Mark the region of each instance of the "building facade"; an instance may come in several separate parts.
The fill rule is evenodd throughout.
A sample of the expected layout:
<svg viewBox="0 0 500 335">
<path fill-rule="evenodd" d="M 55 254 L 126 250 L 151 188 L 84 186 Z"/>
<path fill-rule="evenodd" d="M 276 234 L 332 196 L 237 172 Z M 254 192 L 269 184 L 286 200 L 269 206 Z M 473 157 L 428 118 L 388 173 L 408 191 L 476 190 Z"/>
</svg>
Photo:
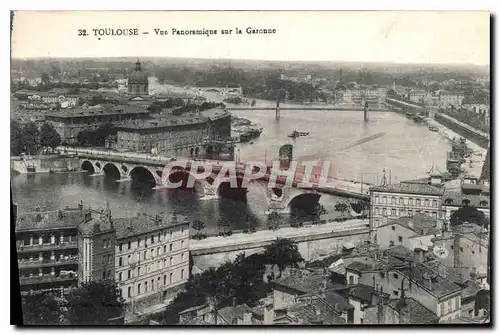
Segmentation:
<svg viewBox="0 0 500 335">
<path fill-rule="evenodd" d="M 150 152 L 154 149 L 158 152 L 170 154 L 178 156 L 183 155 L 198 156 L 199 154 L 206 153 L 211 150 L 216 151 L 217 144 L 225 144 L 231 135 L 231 117 L 229 113 L 221 109 L 213 109 L 202 112 L 197 115 L 175 116 L 169 116 L 164 119 L 160 118 L 134 122 L 130 122 L 118 128 L 117 139 L 117 149 L 124 150 Z"/>
<path fill-rule="evenodd" d="M 34 291 L 40 291 L 76 287 L 78 283 L 78 257 L 77 228 L 83 219 L 83 208 L 77 208 L 54 211 L 41 211 L 37 208 L 35 212 L 18 215 L 15 232 L 21 292 Z"/>
<path fill-rule="evenodd" d="M 456 92 L 440 91 L 438 97 L 439 95 L 439 105 L 442 107 L 454 106 L 456 107 L 461 106 L 465 96 L 463 92 Z"/>
<path fill-rule="evenodd" d="M 96 106 L 98 107 L 79 108 L 61 112 L 56 112 L 46 115 L 46 121 L 53 126 L 60 136 L 63 143 L 72 144 L 77 143 L 78 133 L 84 130 L 95 130 L 101 125 L 108 122 L 119 123 L 134 120 L 144 119 L 148 117 L 150 112 L 144 109 L 130 106 Z"/>
<path fill-rule="evenodd" d="M 370 214 L 370 238 L 372 242 L 376 243 L 377 237 L 377 228 L 381 225 L 393 220 L 406 216 L 410 217 L 418 213 L 423 214 L 438 219 L 442 217 L 441 203 L 441 199 L 444 189 L 440 187 L 427 184 L 411 183 L 400 183 L 398 184 L 392 184 L 384 186 L 378 186 L 370 188 L 370 199 L 371 203 Z"/>
<path fill-rule="evenodd" d="M 114 276 L 117 282 L 122 296 L 126 301 L 129 311 L 133 311 L 142 306 L 166 301 L 174 297 L 175 293 L 186 283 L 189 277 L 189 222 L 186 218 L 175 214 L 168 216 L 158 215 L 154 217 L 139 214 L 132 218 L 114 220 L 114 226 L 116 230 L 116 243 L 114 252 L 115 272 Z"/>
</svg>

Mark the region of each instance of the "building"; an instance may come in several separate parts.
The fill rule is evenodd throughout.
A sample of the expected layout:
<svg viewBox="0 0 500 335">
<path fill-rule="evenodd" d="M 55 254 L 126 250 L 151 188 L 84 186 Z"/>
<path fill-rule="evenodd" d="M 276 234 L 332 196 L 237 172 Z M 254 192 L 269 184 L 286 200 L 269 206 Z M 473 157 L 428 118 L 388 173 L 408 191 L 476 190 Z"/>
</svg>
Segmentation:
<svg viewBox="0 0 500 335">
<path fill-rule="evenodd" d="M 427 93 L 423 90 L 410 90 L 407 94 L 407 100 L 414 103 L 419 103 L 419 104 L 423 103 L 426 97 L 427 97 Z"/>
<path fill-rule="evenodd" d="M 73 109 L 51 113 L 46 115 L 46 121 L 53 126 L 60 136 L 63 143 L 72 144 L 77 143 L 78 134 L 83 130 L 95 130 L 101 125 L 108 122 L 117 123 L 133 120 L 144 119 L 148 117 L 150 112 L 147 110 L 131 106 L 99 106 Z"/>
<path fill-rule="evenodd" d="M 231 118 L 230 113 L 222 109 L 218 108 L 204 111 L 197 114 L 177 116 L 169 115 L 165 118 L 157 118 L 146 120 L 139 120 L 135 122 L 130 122 L 118 127 L 117 139 L 117 143 L 116 147 L 120 150 L 124 150 L 150 152 L 155 148 L 158 152 L 171 154 L 178 156 L 182 155 L 197 156 L 217 152 L 220 145 L 225 145 L 231 134 Z"/>
<path fill-rule="evenodd" d="M 136 217 L 113 220 L 116 237 L 114 252 L 115 271 L 114 275 L 119 287 L 122 296 L 125 300 L 130 311 L 134 311 L 139 307 L 163 302 L 173 298 L 175 294 L 189 278 L 189 221 L 184 217 L 176 214 L 168 215 L 157 215 L 153 217 L 138 213 Z"/>
<path fill-rule="evenodd" d="M 84 221 L 78 227 L 78 242 L 79 278 L 80 283 L 108 278 L 114 278 L 115 270 L 115 262 L 114 251 L 116 239 L 116 235 L 109 208 L 107 203 L 106 210 L 99 213 L 93 213 L 91 209 L 84 210 Z"/>
<path fill-rule="evenodd" d="M 446 223 L 450 225 L 450 221 L 452 213 L 462 207 L 466 206 L 473 207 L 480 211 L 484 213 L 486 218 L 490 219 L 490 198 L 484 195 L 470 194 L 464 194 L 460 192 L 448 192 L 448 191 L 443 194 L 442 199 L 442 209 L 444 214 L 443 217 Z"/>
<path fill-rule="evenodd" d="M 15 229 L 17 253 L 21 291 L 39 291 L 75 287 L 78 283 L 78 257 L 77 228 L 84 218 L 82 204 L 77 208 L 67 208 L 63 210 L 51 211 L 41 211 L 38 207 L 35 212 L 19 214 L 16 223 Z"/>
<path fill-rule="evenodd" d="M 457 92 L 443 91 L 444 90 L 438 92 L 439 99 L 439 103 L 440 107 L 447 107 L 452 106 L 456 107 L 461 106 L 465 96 L 463 92 Z"/>
<path fill-rule="evenodd" d="M 386 249 L 396 246 L 403 246 L 410 250 L 417 248 L 424 250 L 426 250 L 433 245 L 431 239 L 442 233 L 442 229 L 437 229 L 437 219 L 428 216 L 417 214 L 412 217 L 401 217 L 395 220 L 390 221 L 377 227 L 377 240 L 379 248 Z"/>
<path fill-rule="evenodd" d="M 129 76 L 127 83 L 127 93 L 130 95 L 141 96 L 145 96 L 149 95 L 149 82 L 148 77 L 146 73 L 142 71 L 141 64 L 139 60 L 137 60 L 135 68 L 133 72 Z"/>
<path fill-rule="evenodd" d="M 453 231 L 449 231 L 444 234 L 433 239 L 434 247 L 442 250 L 441 263 L 449 267 L 461 270 L 464 276 L 475 279 L 481 285 L 486 286 L 486 281 L 488 270 L 489 232 L 479 229 L 473 229 L 471 224 L 471 227 L 463 226 Z"/>
<path fill-rule="evenodd" d="M 237 299 L 233 298 L 233 305 L 215 309 L 214 303 L 207 303 L 203 305 L 193 307 L 180 312 L 179 313 L 179 324 L 182 325 L 263 325 L 262 317 L 255 313 L 254 310 L 245 304 L 239 305 L 235 304 Z"/>
<path fill-rule="evenodd" d="M 353 284 L 362 284 L 380 287 L 379 290 L 386 292 L 390 295 L 388 299 L 400 299 L 404 291 L 405 297 L 412 298 L 429 310 L 439 319 L 439 323 L 445 320 L 457 319 L 460 315 L 461 305 L 461 294 L 462 288 L 453 282 L 448 280 L 445 273 L 438 273 L 435 268 L 427 267 L 423 262 L 405 266 L 400 262 L 393 265 L 390 263 L 378 261 L 373 259 L 366 262 L 354 262 L 346 266 L 346 276 L 352 279 Z"/>
<path fill-rule="evenodd" d="M 51 104 L 55 104 L 59 103 L 62 108 L 66 108 L 73 107 L 77 105 L 79 100 L 79 95 L 69 94 L 69 90 L 65 89 L 54 89 L 46 92 L 41 91 L 17 90 L 14 94 L 17 98 L 28 101 L 34 104 L 38 103 Z"/>
<path fill-rule="evenodd" d="M 370 198 L 371 204 L 369 225 L 370 223 L 370 238 L 372 242 L 377 243 L 377 228 L 381 225 L 385 224 L 400 217 L 408 216 L 410 217 L 418 213 L 426 215 L 437 219 L 441 217 L 441 197 L 444 191 L 437 182 L 433 184 L 416 183 L 404 182 L 406 183 L 392 184 L 372 187 L 370 190 Z"/>
<path fill-rule="evenodd" d="M 435 324 L 439 323 L 439 318 L 430 310 L 412 298 L 401 298 L 397 299 L 391 299 L 379 305 L 374 306 L 370 306 L 365 309 L 365 324 Z"/>
</svg>

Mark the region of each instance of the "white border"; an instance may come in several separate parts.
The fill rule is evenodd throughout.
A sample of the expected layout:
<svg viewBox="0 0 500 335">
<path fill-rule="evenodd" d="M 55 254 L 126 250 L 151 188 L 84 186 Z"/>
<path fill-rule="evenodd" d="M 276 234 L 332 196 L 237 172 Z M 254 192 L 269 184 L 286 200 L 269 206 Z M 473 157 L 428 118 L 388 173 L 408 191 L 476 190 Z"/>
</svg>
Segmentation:
<svg viewBox="0 0 500 335">
<path fill-rule="evenodd" d="M 12 4 L 16 10 L 139 10 L 491 10 L 494 14 L 498 14 L 499 1 L 477 0 L 473 1 L 467 0 L 439 1 L 433 0 L 382 1 L 364 0 L 353 0 L 332 3 L 322 0 L 310 0 L 304 1 L 290 0 L 272 3 L 268 0 L 224 1 L 220 0 L 194 0 L 174 2 L 161 2 L 147 3 L 135 0 L 122 0 L 105 3 L 101 0 L 87 0 L 79 2 L 62 0 L 27 1 L 29 0 L 10 2 L 2 1 L 2 19 L 1 42 L 3 65 L 5 74 L 1 81 L 0 91 L 5 98 L 1 100 L 2 106 L 1 113 L 3 130 L 0 132 L 1 140 L 0 150 L 5 163 L 1 165 L 1 205 L 3 209 L 2 214 L 6 218 L 6 213 L 10 213 L 10 194 L 6 192 L 10 184 L 10 170 L 7 166 L 7 159 L 9 155 L 9 138 L 10 110 L 9 105 L 10 75 L 10 35 L 7 29 L 10 18 L 7 13 L 7 4 Z M 15 331 L 14 327 L 8 325 L 10 321 L 10 267 L 0 278 L 3 295 L 1 310 L 1 319 L 2 334 Z M 9 238 L 10 230 L 10 223 L 5 219 L 1 226 L 3 240 L 0 244 L 5 260 L 10 253 L 10 242 L 5 244 L 5 239 Z M 388 328 L 380 329 L 375 328 L 365 329 L 338 329 L 334 328 L 326 331 L 356 333 L 378 331 L 387 332 Z M 94 333 L 118 333 L 122 330 L 96 329 L 71 329 L 72 332 L 92 331 Z M 205 334 L 215 334 L 220 329 L 181 329 L 181 331 L 198 332 Z M 316 330 L 311 328 L 301 328 L 299 332 L 311 332 Z M 41 333 L 57 331 L 58 327 L 40 331 Z M 396 329 L 394 331 L 412 331 L 418 332 L 422 330 Z M 438 331 L 455 331 L 455 329 L 443 328 Z M 261 329 L 245 330 L 254 333 L 262 331 Z M 498 126 L 500 117 L 495 117 L 495 125 Z M 278 328 L 264 330 L 284 332 Z M 166 328 L 157 331 L 170 331 L 175 330 Z M 477 332 L 473 329 L 468 328 L 468 332 Z M 498 235 L 499 228 L 495 228 L 495 234 Z M 128 330 L 136 333 L 139 329 Z M 141 331 L 151 331 L 148 327 Z M 231 327 L 230 332 L 238 331 Z M 498 34 L 494 39 L 498 43 Z M 62 332 L 69 329 L 60 328 Z M 495 241 L 500 240 L 495 235 Z M 495 315 L 497 321 L 499 315 Z M 496 24 L 498 29 L 498 20 Z"/>
</svg>

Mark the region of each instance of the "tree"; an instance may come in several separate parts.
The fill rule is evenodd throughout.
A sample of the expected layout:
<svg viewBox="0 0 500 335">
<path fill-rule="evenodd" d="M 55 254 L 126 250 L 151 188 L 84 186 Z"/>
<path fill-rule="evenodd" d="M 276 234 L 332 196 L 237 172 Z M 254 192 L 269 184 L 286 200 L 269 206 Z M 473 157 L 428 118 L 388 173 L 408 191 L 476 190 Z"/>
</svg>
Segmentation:
<svg viewBox="0 0 500 335">
<path fill-rule="evenodd" d="M 252 100 L 251 105 L 252 107 L 256 105 L 256 100 Z"/>
<path fill-rule="evenodd" d="M 273 243 L 265 247 L 264 254 L 269 261 L 270 262 L 277 265 L 280 271 L 280 277 L 282 271 L 289 266 L 297 267 L 299 262 L 304 261 L 298 249 L 298 244 L 292 240 L 283 238 L 277 238 Z"/>
<path fill-rule="evenodd" d="M 40 293 L 38 294 L 31 294 L 22 297 L 22 307 L 23 323 L 27 325 L 60 325 L 62 315 L 61 308 L 61 302 L 53 293 Z"/>
<path fill-rule="evenodd" d="M 484 226 L 486 220 L 484 212 L 479 211 L 476 207 L 466 205 L 461 207 L 457 210 L 452 213 L 450 218 L 450 222 L 451 226 L 458 226 L 464 223 L 474 223 L 481 226 Z"/>
<path fill-rule="evenodd" d="M 22 151 L 22 127 L 20 123 L 18 121 L 11 119 L 11 123 L 10 125 L 11 129 L 10 140 L 11 155 L 16 156 L 20 155 Z"/>
<path fill-rule="evenodd" d="M 205 223 L 203 221 L 199 220 L 194 220 L 192 226 L 192 228 L 198 231 L 198 232 L 205 228 Z"/>
<path fill-rule="evenodd" d="M 54 149 L 55 148 L 60 145 L 61 141 L 61 137 L 60 136 L 52 125 L 47 123 L 44 123 L 41 128 L 40 131 L 40 145 L 43 147 L 49 147 Z"/>
<path fill-rule="evenodd" d="M 124 314 L 124 301 L 121 297 L 120 293 L 114 280 L 102 280 L 85 283 L 71 292 L 67 299 L 66 308 L 67 306 L 67 319 L 71 325 L 104 325 L 108 324 L 110 319 L 121 318 Z"/>
<path fill-rule="evenodd" d="M 343 203 L 339 203 L 335 205 L 335 211 L 340 212 L 342 217 L 344 214 L 344 213 L 348 211 L 348 207 L 347 204 Z"/>
<path fill-rule="evenodd" d="M 24 151 L 31 155 L 36 155 L 39 150 L 39 132 L 37 127 L 35 123 L 31 122 L 24 125 L 22 131 L 22 147 Z"/>
</svg>

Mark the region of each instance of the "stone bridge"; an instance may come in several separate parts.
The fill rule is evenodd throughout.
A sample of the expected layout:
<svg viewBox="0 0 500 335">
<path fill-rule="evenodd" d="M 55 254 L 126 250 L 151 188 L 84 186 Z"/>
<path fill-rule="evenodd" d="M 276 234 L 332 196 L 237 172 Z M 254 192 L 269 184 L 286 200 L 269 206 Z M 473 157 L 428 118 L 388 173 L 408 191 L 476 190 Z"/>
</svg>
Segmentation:
<svg viewBox="0 0 500 335">
<path fill-rule="evenodd" d="M 240 87 L 197 87 L 198 91 L 203 92 L 212 92 L 217 93 L 223 95 L 232 94 L 241 96 L 242 94 L 242 88 Z"/>
</svg>

